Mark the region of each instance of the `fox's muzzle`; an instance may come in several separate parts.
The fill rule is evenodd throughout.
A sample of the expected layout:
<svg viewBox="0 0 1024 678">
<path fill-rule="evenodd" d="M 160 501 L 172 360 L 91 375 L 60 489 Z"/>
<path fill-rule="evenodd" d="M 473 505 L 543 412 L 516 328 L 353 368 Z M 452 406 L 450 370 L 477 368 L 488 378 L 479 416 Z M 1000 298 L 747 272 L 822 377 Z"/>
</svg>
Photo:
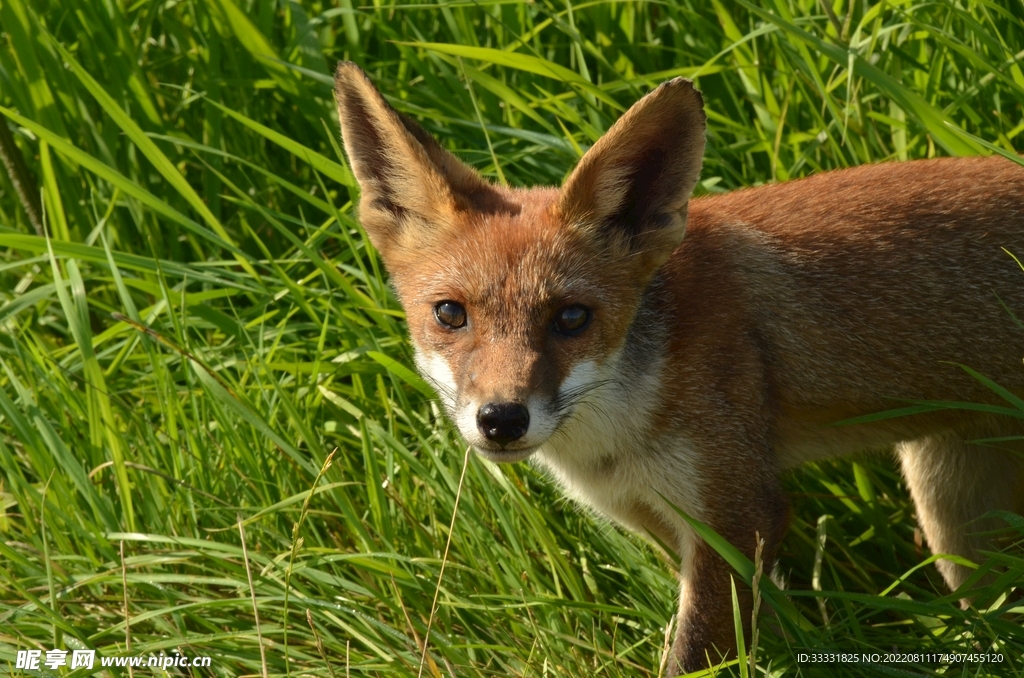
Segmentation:
<svg viewBox="0 0 1024 678">
<path fill-rule="evenodd" d="M 496 443 L 502 447 L 523 437 L 529 429 L 530 417 L 529 410 L 523 404 L 515 402 L 493 402 L 482 405 L 477 414 L 477 426 L 481 433 L 490 441 Z"/>
</svg>

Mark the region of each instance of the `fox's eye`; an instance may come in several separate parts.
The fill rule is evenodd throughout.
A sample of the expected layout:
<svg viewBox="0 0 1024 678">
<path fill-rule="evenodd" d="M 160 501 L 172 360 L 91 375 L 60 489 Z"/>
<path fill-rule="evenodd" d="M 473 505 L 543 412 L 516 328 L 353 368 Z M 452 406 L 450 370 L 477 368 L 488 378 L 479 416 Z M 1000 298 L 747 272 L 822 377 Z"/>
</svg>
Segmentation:
<svg viewBox="0 0 1024 678">
<path fill-rule="evenodd" d="M 553 330 L 557 333 L 566 336 L 575 336 L 581 333 L 588 325 L 592 316 L 591 310 L 584 306 L 576 304 L 565 307 L 558 311 L 555 316 L 553 322 Z"/>
<path fill-rule="evenodd" d="M 435 305 L 434 310 L 435 317 L 440 324 L 451 329 L 457 329 L 463 327 L 466 323 L 467 318 L 465 308 L 459 303 L 452 301 L 442 301 Z"/>
</svg>

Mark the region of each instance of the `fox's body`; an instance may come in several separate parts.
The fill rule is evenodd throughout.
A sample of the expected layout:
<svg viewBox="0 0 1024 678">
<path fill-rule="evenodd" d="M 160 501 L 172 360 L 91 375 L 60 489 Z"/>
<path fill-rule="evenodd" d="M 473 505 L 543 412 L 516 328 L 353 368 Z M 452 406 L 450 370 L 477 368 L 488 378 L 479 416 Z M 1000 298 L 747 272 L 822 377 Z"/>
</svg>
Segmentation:
<svg viewBox="0 0 1024 678">
<path fill-rule="evenodd" d="M 993 393 L 965 371 L 943 362 L 964 363 L 1013 390 L 1024 391 L 1024 334 L 1009 311 L 1024 315 L 1024 272 L 1001 248 L 1024 253 L 1024 169 L 1004 159 L 938 160 L 864 167 L 687 202 L 700 168 L 704 121 L 698 93 L 686 81 L 672 81 L 641 101 L 588 153 L 562 189 L 511 190 L 487 184 L 386 105 L 357 68 L 342 66 L 337 77 L 339 108 L 347 148 L 363 190 L 362 222 L 384 258 L 405 308 L 420 370 L 434 383 L 459 431 L 485 456 L 499 462 L 532 457 L 551 472 L 571 496 L 675 551 L 681 558 L 682 590 L 673 668 L 695 669 L 734 646 L 728 570 L 669 504 L 708 524 L 750 556 L 759 533 L 770 561 L 786 529 L 787 504 L 778 475 L 806 461 L 886 448 L 897 449 L 931 549 L 973 557 L 976 547 L 964 525 L 992 509 L 1022 510 L 1024 468 L 1013 454 L 965 444 L 967 440 L 1015 433 L 1011 421 L 951 410 L 838 427 L 834 423 L 921 400 L 993 401 Z M 943 561 L 939 565 L 953 588 L 964 580 L 966 569 Z"/>
<path fill-rule="evenodd" d="M 608 381 L 588 397 L 569 429 L 540 447 L 536 456 L 578 498 L 635 528 L 650 529 L 630 517 L 629 505 L 641 501 L 682 532 L 683 520 L 657 497 L 656 491 L 701 516 L 703 494 L 735 500 L 731 487 L 763 465 L 772 473 L 815 460 L 883 449 L 929 434 L 955 433 L 969 427 L 1013 429 L 1014 421 L 981 419 L 950 410 L 851 426 L 833 426 L 839 421 L 903 406 L 913 401 L 992 401 L 993 393 L 969 374 L 943 362 L 960 362 L 995 378 L 1006 388 L 1024 389 L 1024 334 L 1006 308 L 1024 310 L 1024 272 L 1001 248 L 1024 253 L 1024 170 L 998 157 L 876 165 L 824 174 L 809 179 L 690 201 L 687 236 L 655 277 L 638 310 L 639 319 L 622 348 L 594 370 L 595 379 Z M 738 434 L 736 451 L 708 457 L 705 446 L 721 449 L 730 433 Z"/>
</svg>

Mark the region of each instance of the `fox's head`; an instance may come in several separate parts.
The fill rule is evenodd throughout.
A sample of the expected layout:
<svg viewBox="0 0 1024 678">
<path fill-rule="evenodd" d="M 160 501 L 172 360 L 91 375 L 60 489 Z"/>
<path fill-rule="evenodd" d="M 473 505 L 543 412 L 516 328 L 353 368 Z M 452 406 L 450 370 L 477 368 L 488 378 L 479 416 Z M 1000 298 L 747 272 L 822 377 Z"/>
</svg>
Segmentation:
<svg viewBox="0 0 1024 678">
<path fill-rule="evenodd" d="M 701 96 L 690 81 L 678 78 L 665 83 L 637 102 L 586 154 L 561 188 L 511 189 L 493 185 L 442 147 L 415 122 L 391 108 L 357 65 L 344 63 L 338 66 L 335 91 L 345 148 L 362 191 L 359 210 L 362 225 L 383 258 L 406 313 L 419 369 L 434 385 L 465 439 L 493 461 L 516 461 L 529 456 L 585 405 L 588 395 L 607 381 L 651 278 L 684 237 L 689 196 L 698 179 L 704 147 L 705 118 Z"/>
</svg>

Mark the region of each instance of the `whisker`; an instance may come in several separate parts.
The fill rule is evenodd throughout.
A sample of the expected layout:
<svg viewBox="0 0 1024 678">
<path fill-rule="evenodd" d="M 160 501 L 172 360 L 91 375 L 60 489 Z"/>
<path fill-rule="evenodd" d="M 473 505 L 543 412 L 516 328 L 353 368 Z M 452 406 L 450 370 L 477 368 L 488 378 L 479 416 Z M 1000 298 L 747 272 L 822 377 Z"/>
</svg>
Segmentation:
<svg viewBox="0 0 1024 678">
<path fill-rule="evenodd" d="M 557 395 L 552 404 L 552 410 L 557 413 L 570 409 L 582 402 L 585 397 L 591 394 L 598 389 L 602 388 L 617 381 L 613 379 L 603 379 L 588 383 L 562 392 Z"/>
<path fill-rule="evenodd" d="M 427 374 L 421 374 L 424 380 L 428 382 L 441 397 L 455 403 L 455 391 L 445 384 Z"/>
</svg>

